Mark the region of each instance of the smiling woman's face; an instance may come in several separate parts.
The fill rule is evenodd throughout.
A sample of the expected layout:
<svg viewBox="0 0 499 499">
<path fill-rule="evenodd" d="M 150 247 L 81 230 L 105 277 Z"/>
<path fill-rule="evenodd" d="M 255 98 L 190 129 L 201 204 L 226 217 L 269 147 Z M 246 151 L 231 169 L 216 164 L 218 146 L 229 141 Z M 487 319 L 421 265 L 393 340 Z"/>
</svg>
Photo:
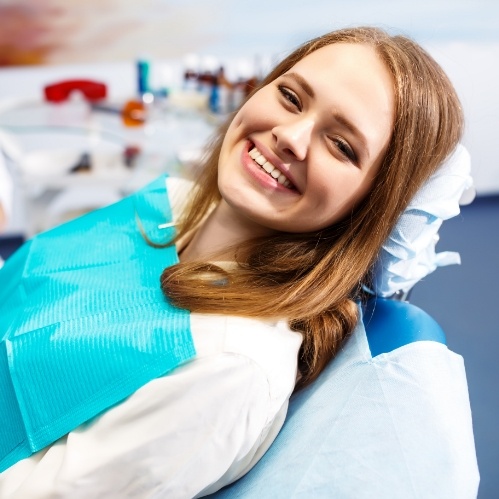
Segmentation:
<svg viewBox="0 0 499 499">
<path fill-rule="evenodd" d="M 256 231 L 310 232 L 324 228 L 344 218 L 368 193 L 388 146 L 394 124 L 394 94 L 392 77 L 372 47 L 360 44 L 338 43 L 321 48 L 302 59 L 286 73 L 254 94 L 236 115 L 227 132 L 220 155 L 218 180 L 223 205 L 244 223 L 255 224 Z"/>
</svg>

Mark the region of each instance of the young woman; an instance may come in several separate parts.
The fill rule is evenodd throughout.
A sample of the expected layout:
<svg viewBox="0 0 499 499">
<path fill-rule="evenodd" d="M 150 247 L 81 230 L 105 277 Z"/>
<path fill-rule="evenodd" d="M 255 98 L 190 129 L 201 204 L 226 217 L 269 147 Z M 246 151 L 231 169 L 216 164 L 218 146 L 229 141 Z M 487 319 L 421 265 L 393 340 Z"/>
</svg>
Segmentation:
<svg viewBox="0 0 499 499">
<path fill-rule="evenodd" d="M 339 30 L 308 42 L 285 59 L 266 78 L 217 135 L 194 187 L 174 179 L 160 179 L 131 198 L 38 236 L 10 259 L 0 275 L 3 288 L 0 294 L 4 407 L 6 425 L 0 438 L 1 460 L 0 497 L 191 497 L 209 494 L 246 473 L 269 447 L 283 423 L 291 392 L 312 382 L 333 357 L 358 322 L 358 304 L 380 248 L 414 193 L 456 147 L 462 131 L 462 112 L 455 91 L 438 64 L 413 41 L 371 28 Z M 171 206 L 172 220 L 163 218 Z"/>
</svg>

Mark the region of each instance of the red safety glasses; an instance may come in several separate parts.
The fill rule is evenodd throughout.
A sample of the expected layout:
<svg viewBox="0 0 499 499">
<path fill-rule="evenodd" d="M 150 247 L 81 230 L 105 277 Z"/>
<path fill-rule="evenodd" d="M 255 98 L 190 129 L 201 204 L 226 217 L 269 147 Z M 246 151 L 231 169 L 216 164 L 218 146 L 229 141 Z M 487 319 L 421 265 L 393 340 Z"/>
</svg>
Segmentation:
<svg viewBox="0 0 499 499">
<path fill-rule="evenodd" d="M 46 101 L 53 103 L 60 103 L 68 100 L 72 92 L 77 91 L 81 93 L 87 101 L 91 103 L 91 106 L 94 111 L 109 112 L 121 115 L 122 121 L 125 126 L 132 127 L 144 125 L 146 118 L 146 109 L 143 101 L 133 100 L 129 100 L 121 107 L 113 107 L 100 103 L 107 97 L 107 88 L 105 84 L 90 80 L 80 80 L 67 80 L 45 86 L 44 91 Z"/>
<path fill-rule="evenodd" d="M 66 101 L 72 92 L 77 91 L 81 93 L 88 102 L 97 102 L 107 97 L 107 88 L 105 84 L 90 80 L 66 80 L 57 83 L 45 86 L 44 91 L 45 97 L 47 101 L 56 103 Z"/>
</svg>

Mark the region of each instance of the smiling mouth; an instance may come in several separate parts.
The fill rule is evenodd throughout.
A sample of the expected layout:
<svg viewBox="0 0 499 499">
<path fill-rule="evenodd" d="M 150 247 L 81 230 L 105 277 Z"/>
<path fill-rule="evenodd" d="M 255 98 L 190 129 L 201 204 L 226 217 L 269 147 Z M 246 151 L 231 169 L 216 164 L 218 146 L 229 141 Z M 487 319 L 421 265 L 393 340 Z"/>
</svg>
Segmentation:
<svg viewBox="0 0 499 499">
<path fill-rule="evenodd" d="M 286 176 L 277 168 L 265 158 L 257 148 L 253 145 L 249 151 L 249 155 L 257 165 L 277 182 L 287 188 L 292 190 L 296 190 L 294 186 Z"/>
</svg>

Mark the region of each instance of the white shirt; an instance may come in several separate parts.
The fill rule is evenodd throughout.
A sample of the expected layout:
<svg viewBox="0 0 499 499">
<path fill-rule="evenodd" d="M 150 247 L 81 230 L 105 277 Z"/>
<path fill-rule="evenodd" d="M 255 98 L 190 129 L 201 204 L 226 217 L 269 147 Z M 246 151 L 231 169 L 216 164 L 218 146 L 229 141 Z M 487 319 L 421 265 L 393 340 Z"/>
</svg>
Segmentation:
<svg viewBox="0 0 499 499">
<path fill-rule="evenodd" d="M 77 428 L 51 446 L 16 464 L 0 475 L 0 498 L 36 499 L 60 497 L 73 499 L 112 498 L 192 498 L 212 493 L 246 473 L 257 462 L 273 441 L 284 421 L 290 396 L 294 388 L 297 372 L 297 359 L 302 337 L 289 329 L 285 321 L 272 322 L 228 316 L 191 314 L 191 328 L 197 353 L 196 358 L 167 375 L 149 382 L 126 400 L 93 420 Z"/>
<path fill-rule="evenodd" d="M 146 498 L 151 497 L 190 498 L 213 492 L 247 472 L 268 448 L 283 424 L 289 399 L 295 383 L 297 355 L 302 336 L 289 330 L 285 323 L 267 324 L 261 321 L 231 317 L 192 314 L 192 331 L 198 354 L 196 358 L 167 376 L 151 381 L 126 400 L 89 423 L 82 425 L 51 446 L 16 464 L 0 476 L 0 497 L 26 499 L 62 497 L 75 498 Z"/>
</svg>

